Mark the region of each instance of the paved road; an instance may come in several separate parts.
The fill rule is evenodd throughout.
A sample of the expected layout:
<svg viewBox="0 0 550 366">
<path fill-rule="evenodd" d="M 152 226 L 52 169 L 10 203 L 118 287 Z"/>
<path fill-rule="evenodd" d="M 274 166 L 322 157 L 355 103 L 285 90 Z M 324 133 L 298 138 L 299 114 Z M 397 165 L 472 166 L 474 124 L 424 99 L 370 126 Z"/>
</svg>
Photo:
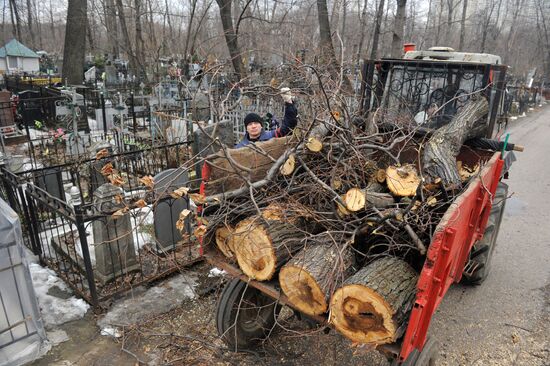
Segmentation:
<svg viewBox="0 0 550 366">
<path fill-rule="evenodd" d="M 526 146 L 525 152 L 517 154 L 518 161 L 513 164 L 508 182 L 512 196 L 508 199 L 489 278 L 479 287 L 453 286 L 441 305 L 431 325 L 430 332 L 441 344 L 441 358 L 437 365 L 530 365 L 550 365 L 550 104 L 541 110 L 533 112 L 527 117 L 513 121 L 509 130 L 511 134 L 510 141 Z"/>
</svg>

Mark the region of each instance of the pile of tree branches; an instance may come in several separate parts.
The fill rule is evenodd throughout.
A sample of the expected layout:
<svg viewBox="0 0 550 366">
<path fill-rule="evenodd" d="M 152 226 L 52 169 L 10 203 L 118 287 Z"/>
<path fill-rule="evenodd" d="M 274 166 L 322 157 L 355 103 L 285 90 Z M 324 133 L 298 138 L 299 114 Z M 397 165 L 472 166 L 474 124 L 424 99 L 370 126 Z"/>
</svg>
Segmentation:
<svg viewBox="0 0 550 366">
<path fill-rule="evenodd" d="M 258 143 L 236 150 L 222 146 L 220 151 L 206 159 L 203 180 L 203 194 L 197 199 L 203 208 L 199 235 L 204 235 L 204 244 L 238 265 L 246 276 L 259 281 L 278 281 L 279 286 L 295 307 L 306 314 L 319 315 L 330 312 L 330 322 L 344 335 L 356 342 L 375 344 L 393 342 L 397 338 L 414 299 L 417 279 L 432 237 L 443 215 L 471 177 L 479 172 L 480 167 L 456 161 L 456 157 L 465 140 L 473 136 L 468 132 L 487 112 L 487 101 L 482 97 L 472 98 L 449 124 L 430 134 L 419 137 L 413 120 L 383 130 L 371 121 L 349 115 L 343 103 L 331 103 L 335 98 L 322 91 L 318 104 L 312 103 L 315 115 L 301 117 L 300 125 L 291 136 Z"/>
</svg>

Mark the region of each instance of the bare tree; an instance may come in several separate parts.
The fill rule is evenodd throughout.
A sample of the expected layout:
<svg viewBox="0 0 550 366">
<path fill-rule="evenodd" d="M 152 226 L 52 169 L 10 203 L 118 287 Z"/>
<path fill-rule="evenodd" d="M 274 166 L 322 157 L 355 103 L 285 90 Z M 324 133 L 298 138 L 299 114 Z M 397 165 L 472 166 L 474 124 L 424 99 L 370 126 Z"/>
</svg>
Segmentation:
<svg viewBox="0 0 550 366">
<path fill-rule="evenodd" d="M 406 10 L 407 0 L 397 0 L 397 8 L 396 12 L 394 25 L 392 39 L 391 53 L 391 57 L 398 58 L 401 56 L 402 52 L 403 37 L 404 29 L 406 18 Z"/>
<path fill-rule="evenodd" d="M 218 5 L 223 28 L 226 42 L 236 76 L 238 80 L 242 79 L 246 74 L 242 61 L 242 55 L 239 47 L 237 35 L 233 26 L 232 11 L 232 0 L 216 0 Z"/>
<path fill-rule="evenodd" d="M 86 37 L 87 13 L 87 0 L 69 0 L 68 5 L 65 36 L 63 60 L 63 78 L 66 83 L 74 85 L 82 84 L 84 75 L 83 67 L 85 59 Z"/>
<path fill-rule="evenodd" d="M 27 7 L 28 27 L 30 39 L 30 44 L 32 48 L 36 47 L 35 34 L 33 26 L 32 2 L 32 0 L 28 0 L 26 1 Z"/>
<path fill-rule="evenodd" d="M 462 5 L 463 5 L 461 18 L 460 27 L 460 32 L 459 45 L 458 50 L 463 51 L 464 50 L 464 46 L 466 29 L 465 27 L 466 19 L 468 4 L 468 0 L 462 0 Z"/>
<path fill-rule="evenodd" d="M 18 9 L 17 4 L 15 0 L 9 0 L 10 8 L 11 21 L 13 26 L 13 33 L 14 37 L 20 41 L 22 41 L 21 22 Z"/>
</svg>

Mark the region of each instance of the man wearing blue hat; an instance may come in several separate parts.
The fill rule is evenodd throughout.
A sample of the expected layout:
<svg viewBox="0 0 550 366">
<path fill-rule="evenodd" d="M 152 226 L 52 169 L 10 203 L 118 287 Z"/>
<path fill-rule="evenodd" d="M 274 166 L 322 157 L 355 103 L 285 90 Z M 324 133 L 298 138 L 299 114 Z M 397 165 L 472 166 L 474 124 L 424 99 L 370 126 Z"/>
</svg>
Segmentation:
<svg viewBox="0 0 550 366">
<path fill-rule="evenodd" d="M 281 95 L 285 103 L 285 112 L 281 127 L 271 130 L 264 130 L 263 127 L 262 119 L 257 113 L 248 113 L 244 120 L 246 131 L 244 138 L 234 147 L 238 148 L 246 146 L 251 142 L 266 141 L 275 138 L 286 136 L 296 127 L 297 121 L 297 109 L 292 99 L 292 95 L 289 88 L 281 88 Z"/>
</svg>

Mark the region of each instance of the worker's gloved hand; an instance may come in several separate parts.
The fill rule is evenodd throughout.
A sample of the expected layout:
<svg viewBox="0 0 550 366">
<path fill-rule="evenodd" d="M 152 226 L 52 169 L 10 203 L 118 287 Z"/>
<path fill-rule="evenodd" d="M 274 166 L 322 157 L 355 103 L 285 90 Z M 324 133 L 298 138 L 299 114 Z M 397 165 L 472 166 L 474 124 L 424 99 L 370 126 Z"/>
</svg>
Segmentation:
<svg viewBox="0 0 550 366">
<path fill-rule="evenodd" d="M 280 89 L 281 95 L 285 103 L 292 103 L 292 98 L 293 98 L 289 87 L 284 87 Z"/>
</svg>

